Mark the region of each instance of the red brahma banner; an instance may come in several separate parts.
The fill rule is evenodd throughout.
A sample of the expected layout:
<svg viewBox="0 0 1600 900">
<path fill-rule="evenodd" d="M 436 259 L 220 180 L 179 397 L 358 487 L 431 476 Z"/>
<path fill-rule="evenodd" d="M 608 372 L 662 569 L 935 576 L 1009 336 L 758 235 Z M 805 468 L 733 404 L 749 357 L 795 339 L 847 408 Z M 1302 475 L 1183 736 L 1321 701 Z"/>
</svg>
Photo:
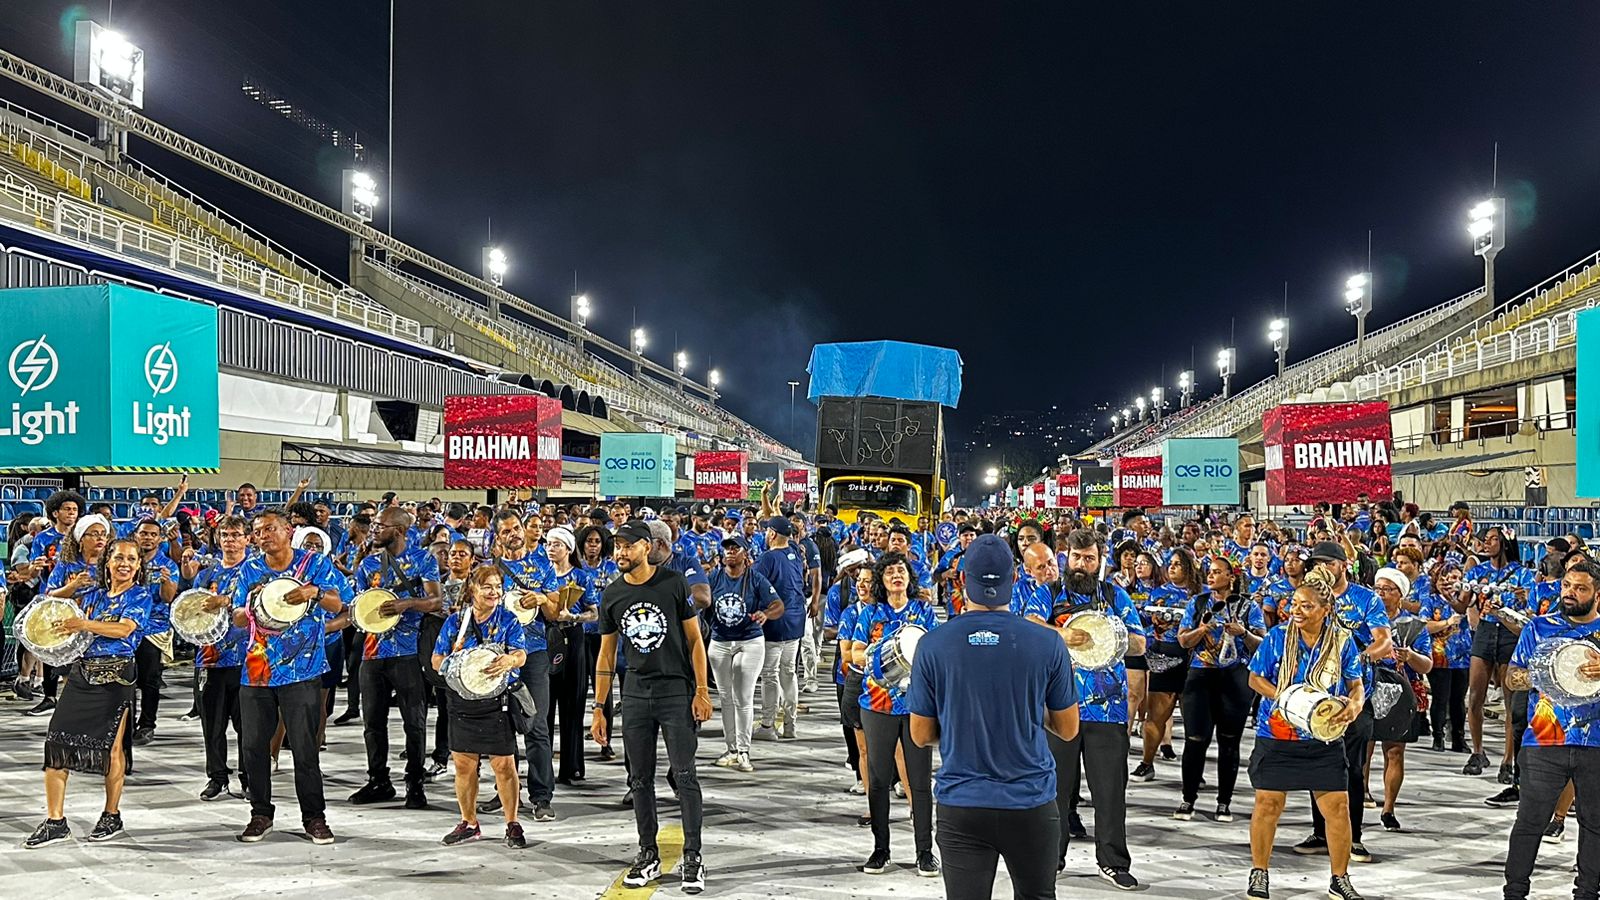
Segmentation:
<svg viewBox="0 0 1600 900">
<path fill-rule="evenodd" d="M 538 395 L 455 395 L 444 398 L 444 488 L 451 489 L 558 487 L 562 482 L 561 453 L 561 401 Z"/>
<path fill-rule="evenodd" d="M 1041 480 L 1034 484 L 1032 494 L 1034 508 L 1039 509 L 1047 508 L 1047 489 L 1045 480 Z"/>
<path fill-rule="evenodd" d="M 1160 507 L 1163 502 L 1163 458 L 1158 456 L 1120 457 L 1115 459 L 1115 484 L 1114 505 L 1118 507 Z"/>
<path fill-rule="evenodd" d="M 805 501 L 809 497 L 810 479 L 809 469 L 783 469 L 782 474 L 782 496 L 783 502 L 793 504 Z"/>
<path fill-rule="evenodd" d="M 1283 404 L 1271 410 L 1263 417 L 1267 500 L 1271 506 L 1309 505 L 1321 501 L 1337 503 L 1357 501 L 1364 492 L 1373 501 L 1391 499 L 1393 494 L 1391 469 L 1392 441 L 1388 402 Z"/>
<path fill-rule="evenodd" d="M 748 472 L 748 453 L 737 451 L 705 451 L 694 454 L 694 498 L 701 499 L 741 500 L 746 496 Z"/>
<path fill-rule="evenodd" d="M 1077 508 L 1079 504 L 1079 475 L 1070 473 L 1061 473 L 1055 476 L 1058 491 L 1057 500 L 1057 508 Z"/>
</svg>

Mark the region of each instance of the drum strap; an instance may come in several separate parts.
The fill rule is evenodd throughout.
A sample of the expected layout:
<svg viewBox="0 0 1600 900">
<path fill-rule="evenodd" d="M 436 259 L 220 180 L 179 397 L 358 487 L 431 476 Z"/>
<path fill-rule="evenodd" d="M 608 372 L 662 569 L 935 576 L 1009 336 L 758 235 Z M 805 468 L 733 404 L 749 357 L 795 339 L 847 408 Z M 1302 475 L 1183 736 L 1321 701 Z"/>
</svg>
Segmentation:
<svg viewBox="0 0 1600 900">
<path fill-rule="evenodd" d="M 515 571 L 508 566 L 505 560 L 502 558 L 496 560 L 496 565 L 505 577 L 509 578 L 525 592 L 530 592 L 543 593 L 525 579 L 524 575 Z"/>
<path fill-rule="evenodd" d="M 464 648 L 467 628 L 470 626 L 477 643 L 480 646 L 486 642 L 481 630 L 481 625 L 477 620 L 470 606 L 462 608 L 461 614 L 463 618 L 454 643 L 454 650 L 459 651 Z"/>
<path fill-rule="evenodd" d="M 386 550 L 381 554 L 382 577 L 386 583 L 385 587 L 405 591 L 414 596 L 421 594 L 421 588 L 420 579 L 414 576 L 408 577 L 398 565 L 394 556 Z"/>
</svg>

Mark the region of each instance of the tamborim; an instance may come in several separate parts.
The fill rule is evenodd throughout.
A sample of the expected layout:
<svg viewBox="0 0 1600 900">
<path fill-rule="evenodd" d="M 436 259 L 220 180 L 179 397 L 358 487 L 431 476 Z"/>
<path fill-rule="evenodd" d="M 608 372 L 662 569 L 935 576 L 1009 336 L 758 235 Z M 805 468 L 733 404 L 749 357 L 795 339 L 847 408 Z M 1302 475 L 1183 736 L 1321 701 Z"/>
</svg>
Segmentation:
<svg viewBox="0 0 1600 900">
<path fill-rule="evenodd" d="M 532 624 L 540 616 L 540 595 L 536 592 L 525 592 L 521 590 L 513 589 L 506 592 L 502 600 L 502 605 L 515 616 L 520 623 L 525 626 Z M 525 608 L 522 603 L 525 598 L 531 598 L 533 602 L 532 608 Z"/>
<path fill-rule="evenodd" d="M 1304 684 L 1296 684 L 1290 686 L 1277 697 L 1277 706 L 1289 723 L 1299 729 L 1326 743 L 1330 743 L 1341 738 L 1348 727 L 1347 723 L 1335 724 L 1330 720 L 1344 709 L 1346 701 Z"/>
<path fill-rule="evenodd" d="M 46 664 L 54 666 L 67 666 L 81 657 L 95 636 L 88 631 L 66 634 L 56 627 L 68 619 L 83 615 L 78 606 L 70 600 L 57 597 L 43 597 L 30 604 L 16 624 L 16 636 L 21 644 Z"/>
<path fill-rule="evenodd" d="M 171 604 L 170 615 L 173 629 L 186 641 L 197 646 L 208 646 L 216 643 L 226 636 L 232 623 L 231 603 L 216 610 L 208 610 L 206 606 L 216 595 L 203 589 L 191 589 L 180 594 Z"/>
<path fill-rule="evenodd" d="M 400 623 L 401 614 L 385 615 L 380 610 L 385 603 L 399 599 L 394 593 L 385 589 L 374 588 L 358 593 L 350 603 L 352 624 L 363 633 L 379 636 L 387 635 Z"/>
<path fill-rule="evenodd" d="M 270 631 L 279 632 L 289 630 L 304 617 L 310 604 L 298 604 L 287 602 L 284 597 L 302 585 L 300 580 L 285 576 L 270 580 L 255 591 L 251 598 L 249 607 L 258 627 Z"/>
<path fill-rule="evenodd" d="M 867 652 L 870 673 L 870 662 L 874 657 L 880 660 L 881 679 L 869 673 L 867 680 L 881 688 L 890 689 L 904 689 L 908 687 L 911 679 L 913 661 L 917 644 L 928 633 L 922 626 L 907 624 L 902 626 L 891 635 L 869 646 Z"/>
<path fill-rule="evenodd" d="M 1087 643 L 1076 647 L 1068 645 L 1068 650 L 1075 666 L 1090 670 L 1104 670 L 1115 666 L 1128 652 L 1128 635 L 1126 625 L 1119 619 L 1105 613 L 1094 610 L 1084 610 L 1074 614 L 1064 622 L 1063 627 L 1086 633 L 1090 639 Z"/>
<path fill-rule="evenodd" d="M 497 697 L 507 689 L 510 671 L 490 676 L 486 671 L 496 658 L 504 654 L 505 648 L 499 644 L 485 644 L 453 652 L 442 661 L 441 673 L 447 685 L 463 699 L 472 700 L 483 700 Z"/>
<path fill-rule="evenodd" d="M 1558 639 L 1542 643 L 1531 657 L 1527 669 L 1534 688 L 1554 703 L 1565 706 L 1585 705 L 1600 700 L 1600 680 L 1591 679 L 1579 673 L 1580 667 L 1600 654 L 1600 648 L 1586 640 Z"/>
</svg>

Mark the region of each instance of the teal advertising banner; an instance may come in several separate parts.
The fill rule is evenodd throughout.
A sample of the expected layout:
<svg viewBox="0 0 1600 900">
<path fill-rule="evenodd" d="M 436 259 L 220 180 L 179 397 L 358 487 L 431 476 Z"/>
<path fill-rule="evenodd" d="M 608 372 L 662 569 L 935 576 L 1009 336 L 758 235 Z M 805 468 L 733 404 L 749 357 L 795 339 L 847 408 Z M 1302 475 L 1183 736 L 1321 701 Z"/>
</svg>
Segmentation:
<svg viewBox="0 0 1600 900">
<path fill-rule="evenodd" d="M 116 285 L 0 290 L 0 351 L 5 357 L 7 379 L 0 384 L 0 470 L 30 472 L 109 472 L 214 471 L 219 467 L 217 312 L 212 306 Z"/>
<path fill-rule="evenodd" d="M 1211 505 L 1238 505 L 1241 499 L 1239 469 L 1240 463 L 1238 439 L 1233 438 L 1173 438 L 1165 441 L 1163 451 L 1164 485 L 1163 506 Z"/>
<path fill-rule="evenodd" d="M 650 433 L 608 433 L 601 435 L 599 492 L 604 495 L 615 497 L 671 497 L 675 494 L 676 438 L 670 435 Z"/>
<path fill-rule="evenodd" d="M 1600 407 L 1594 399 L 1600 395 L 1600 307 L 1577 313 L 1576 374 L 1576 497 L 1591 499 L 1600 498 Z"/>
</svg>

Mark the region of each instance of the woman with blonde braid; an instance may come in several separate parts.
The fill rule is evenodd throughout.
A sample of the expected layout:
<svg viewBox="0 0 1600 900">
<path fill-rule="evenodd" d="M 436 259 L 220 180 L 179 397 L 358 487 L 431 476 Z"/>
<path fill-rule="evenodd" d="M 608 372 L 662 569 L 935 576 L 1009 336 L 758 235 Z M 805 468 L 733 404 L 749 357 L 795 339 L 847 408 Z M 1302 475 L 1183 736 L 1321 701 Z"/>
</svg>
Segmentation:
<svg viewBox="0 0 1600 900">
<path fill-rule="evenodd" d="M 1249 686 L 1263 697 L 1258 716 L 1257 738 L 1248 769 L 1256 791 L 1251 826 L 1251 869 L 1246 897 L 1269 898 L 1269 869 L 1276 828 L 1288 791 L 1310 790 L 1326 818 L 1331 877 L 1327 895 L 1332 900 L 1362 900 L 1348 878 L 1351 838 L 1343 737 L 1327 744 L 1291 723 L 1278 706 L 1280 694 L 1297 684 L 1347 699 L 1331 722 L 1346 725 L 1354 721 L 1365 701 L 1359 650 L 1351 634 L 1331 619 L 1335 588 L 1331 578 L 1315 569 L 1294 593 L 1288 621 L 1271 629 L 1250 662 Z"/>
</svg>

